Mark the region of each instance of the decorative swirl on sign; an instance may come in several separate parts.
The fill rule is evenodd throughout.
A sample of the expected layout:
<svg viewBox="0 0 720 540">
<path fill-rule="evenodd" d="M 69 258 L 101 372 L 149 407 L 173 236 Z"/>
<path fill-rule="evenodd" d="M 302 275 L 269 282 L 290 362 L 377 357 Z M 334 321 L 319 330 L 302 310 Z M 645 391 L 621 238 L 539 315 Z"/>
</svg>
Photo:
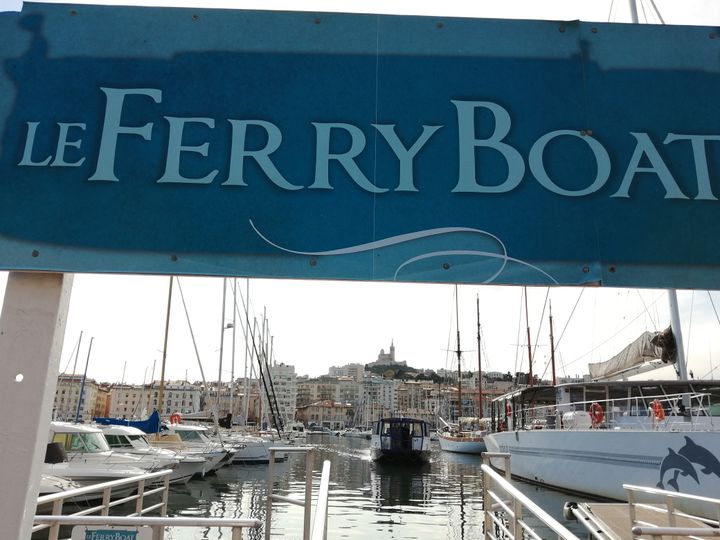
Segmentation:
<svg viewBox="0 0 720 540">
<path fill-rule="evenodd" d="M 461 227 L 450 227 L 436 228 L 399 235 L 354 246 L 331 250 L 321 251 L 300 251 L 284 247 L 272 241 L 259 231 L 251 218 L 249 224 L 257 235 L 268 244 L 287 253 L 306 256 L 322 256 L 349 255 L 404 244 L 413 241 L 429 238 L 434 238 L 459 233 L 467 233 L 486 237 L 496 242 L 500 249 L 499 253 L 481 250 L 448 250 L 427 252 L 407 259 L 398 265 L 392 279 L 397 279 L 399 272 L 412 263 L 433 258 L 452 255 L 485 257 L 501 261 L 500 268 L 487 279 L 481 282 L 486 284 L 494 281 L 505 269 L 509 261 L 517 263 L 532 269 L 544 275 L 554 283 L 558 283 L 554 278 L 541 269 L 531 264 L 509 256 L 505 245 L 499 238 L 489 232 L 473 228 Z"/>
</svg>

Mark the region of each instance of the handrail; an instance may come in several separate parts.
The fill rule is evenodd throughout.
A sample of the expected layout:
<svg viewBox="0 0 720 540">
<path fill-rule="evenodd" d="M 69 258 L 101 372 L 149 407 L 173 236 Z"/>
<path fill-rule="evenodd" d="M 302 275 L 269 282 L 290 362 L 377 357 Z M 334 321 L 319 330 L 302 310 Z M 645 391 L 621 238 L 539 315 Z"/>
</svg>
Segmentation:
<svg viewBox="0 0 720 540">
<path fill-rule="evenodd" d="M 317 450 L 314 446 L 290 446 L 286 447 L 269 447 L 270 455 L 267 477 L 267 495 L 265 521 L 265 539 L 270 540 L 270 536 L 273 500 L 304 507 L 303 530 L 303 540 L 320 540 L 325 538 L 327 526 L 327 505 L 329 480 L 330 462 L 324 460 L 314 519 L 311 524 L 312 512 L 312 488 L 314 457 Z M 300 499 L 292 497 L 278 495 L 273 493 L 273 481 L 276 452 L 301 453 L 306 453 L 306 462 L 305 467 L 306 477 L 304 498 Z M 315 531 L 320 527 L 323 533 L 318 536 Z"/>
<path fill-rule="evenodd" d="M 237 518 L 199 517 L 146 517 L 124 516 L 47 516 L 35 516 L 35 522 L 44 523 L 57 523 L 61 525 L 97 525 L 120 526 L 151 526 L 206 527 L 243 527 L 258 528 L 262 526 L 262 522 L 257 519 L 247 518 L 243 519 Z"/>
<path fill-rule="evenodd" d="M 491 467 L 488 459 L 503 457 L 506 461 L 506 477 L 509 471 L 509 454 L 492 453 L 492 454 L 484 453 L 481 468 L 483 475 L 483 494 L 485 518 L 485 539 L 497 540 L 497 536 L 493 534 L 493 525 L 501 529 L 505 537 L 521 540 L 526 534 L 535 538 L 540 538 L 523 518 L 523 509 L 527 510 L 562 539 L 567 540 L 578 540 L 580 539 L 531 500 Z M 500 517 L 494 514 L 494 510 L 509 516 L 512 525 L 508 528 Z M 497 488 L 511 499 L 506 502 L 492 487 Z M 497 502 L 494 504 L 487 504 L 492 500 Z"/>
<path fill-rule="evenodd" d="M 665 535 L 706 537 L 715 536 L 720 536 L 720 499 L 678 492 L 674 492 L 652 487 L 639 486 L 630 484 L 622 484 L 627 493 L 631 529 L 634 535 L 649 535 L 655 537 L 660 537 Z M 676 509 L 675 502 L 683 500 L 705 503 L 714 506 L 717 514 L 715 519 L 691 515 Z M 667 514 L 667 526 L 654 526 L 636 519 L 636 508 L 645 508 Z M 659 508 L 646 503 L 639 502 L 635 499 L 638 494 L 654 496 L 655 500 L 659 497 L 664 499 L 665 508 Z M 709 527 L 697 527 L 677 526 L 677 517 L 689 518 L 699 523 L 707 523 Z"/>
<path fill-rule="evenodd" d="M 328 507 L 330 470 L 331 464 L 329 460 L 324 460 L 316 505 L 311 534 L 311 540 L 325 540 L 327 536 L 327 521 Z"/>
<path fill-rule="evenodd" d="M 631 530 L 634 536 L 649 536 L 653 537 L 668 536 L 703 537 L 720 537 L 720 529 L 712 528 L 693 528 L 671 527 L 634 526 Z"/>
</svg>

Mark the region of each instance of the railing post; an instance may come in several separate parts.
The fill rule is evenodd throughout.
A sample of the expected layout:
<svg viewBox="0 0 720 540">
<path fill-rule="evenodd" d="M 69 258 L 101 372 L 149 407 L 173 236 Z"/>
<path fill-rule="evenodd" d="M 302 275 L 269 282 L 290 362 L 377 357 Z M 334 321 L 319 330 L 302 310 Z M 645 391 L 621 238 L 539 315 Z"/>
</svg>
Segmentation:
<svg viewBox="0 0 720 540">
<path fill-rule="evenodd" d="M 269 451 L 269 458 L 267 482 L 267 489 L 266 512 L 264 536 L 266 540 L 270 540 L 272 507 L 273 502 L 272 498 L 273 496 L 274 480 L 273 482 L 275 459 L 275 451 L 272 447 Z"/>
<path fill-rule="evenodd" d="M 523 514 L 522 509 L 522 503 L 517 498 L 513 496 L 513 519 L 512 532 L 514 540 L 522 540 L 523 536 L 521 522 Z"/>
<path fill-rule="evenodd" d="M 105 516 L 109 515 L 111 495 L 112 488 L 107 488 L 103 490 L 103 495 L 101 504 L 102 506 L 101 515 Z"/>
<path fill-rule="evenodd" d="M 165 527 L 161 525 L 155 525 L 151 527 L 152 531 L 152 536 L 153 540 L 163 540 L 164 538 L 164 533 Z"/>
<path fill-rule="evenodd" d="M 166 475 L 164 478 L 164 489 L 162 499 L 162 506 L 160 509 L 160 516 L 165 517 L 167 514 L 167 506 L 169 493 L 169 489 L 170 475 Z"/>
<path fill-rule="evenodd" d="M 483 487 L 483 499 L 484 521 L 484 538 L 487 539 L 491 538 L 491 532 L 493 529 L 493 523 L 491 515 L 492 500 L 490 496 L 490 492 L 492 487 L 492 478 L 488 475 L 483 475 L 482 481 Z M 483 457 L 483 461 L 488 464 L 490 460 Z"/>
<path fill-rule="evenodd" d="M 48 540 L 57 540 L 59 535 L 59 524 L 56 523 L 51 526 L 49 531 Z M 63 499 L 54 502 L 53 505 L 52 515 L 62 515 Z"/>
<path fill-rule="evenodd" d="M 139 481 L 138 485 L 136 505 L 135 512 L 138 517 L 142 516 L 142 512 L 144 499 L 145 483 L 145 479 Z"/>
<path fill-rule="evenodd" d="M 314 449 L 309 449 L 306 454 L 306 464 L 305 469 L 306 473 L 304 517 L 303 526 L 303 540 L 309 540 L 310 536 L 311 524 L 312 494 L 313 466 L 314 468 Z"/>
</svg>

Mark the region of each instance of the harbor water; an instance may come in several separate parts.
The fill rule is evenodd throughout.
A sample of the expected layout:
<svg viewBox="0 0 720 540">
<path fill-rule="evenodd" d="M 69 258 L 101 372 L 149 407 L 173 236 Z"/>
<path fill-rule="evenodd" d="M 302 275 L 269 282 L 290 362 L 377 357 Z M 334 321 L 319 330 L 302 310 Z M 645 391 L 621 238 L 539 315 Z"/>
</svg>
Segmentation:
<svg viewBox="0 0 720 540">
<path fill-rule="evenodd" d="M 322 460 L 331 460 L 328 538 L 367 539 L 418 539 L 449 540 L 481 538 L 483 530 L 481 456 L 442 452 L 436 442 L 432 443 L 431 463 L 420 466 L 379 465 L 371 460 L 368 440 L 327 435 L 309 437 L 308 443 L 320 449 L 314 467 L 315 488 L 319 481 Z M 195 517 L 232 517 L 265 519 L 267 465 L 232 465 L 219 470 L 216 475 L 189 482 L 186 486 L 172 488 L 169 501 L 168 515 Z M 288 460 L 275 466 L 274 491 L 282 495 L 303 497 L 306 474 L 304 455 L 290 454 Z M 302 538 L 303 508 L 277 502 L 272 506 L 272 538 Z M 583 530 L 576 524 L 562 521 L 562 506 L 571 496 L 523 483 L 515 483 L 521 490 L 562 523 L 581 537 Z M 209 539 L 230 538 L 230 531 L 215 528 L 202 530 L 177 529 L 168 531 L 166 538 L 170 540 Z M 264 538 L 262 530 L 244 530 L 243 538 Z M 543 537 L 551 536 L 550 531 L 543 532 L 541 527 L 538 531 Z"/>
</svg>

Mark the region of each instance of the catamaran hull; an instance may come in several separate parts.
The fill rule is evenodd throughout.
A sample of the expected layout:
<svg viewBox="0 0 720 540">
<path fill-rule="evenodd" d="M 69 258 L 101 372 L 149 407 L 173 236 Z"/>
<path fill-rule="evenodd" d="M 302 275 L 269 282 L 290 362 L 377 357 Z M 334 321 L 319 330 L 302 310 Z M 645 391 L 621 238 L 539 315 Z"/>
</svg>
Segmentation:
<svg viewBox="0 0 720 540">
<path fill-rule="evenodd" d="M 533 430 L 493 433 L 485 437 L 488 451 L 510 453 L 510 467 L 513 475 L 532 482 L 591 496 L 620 500 L 627 500 L 622 484 L 655 487 L 708 497 L 717 497 L 720 492 L 720 432 L 676 432 L 625 430 Z M 689 502 L 680 509 L 687 512 L 708 517 L 714 515 L 710 506 Z M 492 459 L 492 465 L 504 471 L 504 459 Z"/>
<path fill-rule="evenodd" d="M 439 437 L 440 448 L 444 451 L 469 454 L 480 454 L 483 452 L 488 451 L 483 437 L 456 437 L 441 435 Z"/>
</svg>

